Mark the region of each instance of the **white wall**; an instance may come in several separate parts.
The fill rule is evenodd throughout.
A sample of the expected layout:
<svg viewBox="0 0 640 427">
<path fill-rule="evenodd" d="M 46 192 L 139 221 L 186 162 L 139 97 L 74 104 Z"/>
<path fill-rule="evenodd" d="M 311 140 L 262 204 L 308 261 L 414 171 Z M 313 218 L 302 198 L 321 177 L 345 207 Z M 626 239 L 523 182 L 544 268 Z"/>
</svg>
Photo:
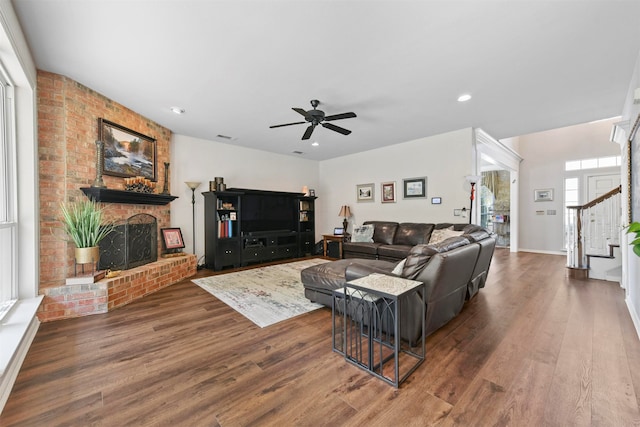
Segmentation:
<svg viewBox="0 0 640 427">
<path fill-rule="evenodd" d="M 186 247 L 185 251 L 191 253 L 193 248 L 192 229 L 192 192 L 183 182 L 188 181 L 198 181 L 203 182 L 196 191 L 195 203 L 196 253 L 199 259 L 204 255 L 204 199 L 201 193 L 209 190 L 209 181 L 213 181 L 215 177 L 223 177 L 226 187 L 245 188 L 278 191 L 300 192 L 305 184 L 310 188 L 317 188 L 319 180 L 317 161 L 270 153 L 263 151 L 239 147 L 229 144 L 205 140 L 174 134 L 171 143 L 171 157 L 170 172 L 171 194 L 180 197 L 171 203 L 171 222 L 172 226 L 181 228 Z M 160 185 L 162 185 L 164 169 L 160 166 Z"/>
<path fill-rule="evenodd" d="M 201 185 L 196 191 L 196 252 L 199 258 L 204 255 L 204 200 L 200 193 L 208 190 L 208 183 L 218 176 L 222 176 L 228 187 L 300 192 L 304 184 L 316 191 L 316 241 L 321 240 L 321 235 L 332 232 L 334 227 L 341 226 L 342 218 L 337 215 L 342 205 L 349 205 L 354 216 L 349 219 L 349 228 L 366 220 L 386 220 L 412 222 L 468 222 L 468 217 L 454 217 L 453 210 L 469 206 L 469 186 L 463 177 L 471 173 L 472 161 L 472 129 L 470 128 L 320 162 L 280 155 L 174 134 L 171 144 L 171 163 L 170 170 L 171 194 L 179 196 L 171 205 L 171 225 L 182 229 L 187 252 L 193 252 L 191 190 L 185 185 L 184 181 L 201 181 Z M 403 178 L 427 177 L 427 198 L 402 200 Z M 356 184 L 375 183 L 375 202 L 356 203 Z M 396 180 L 397 202 L 381 204 L 380 199 L 380 184 Z M 431 197 L 442 196 L 442 205 L 431 205 Z"/>
<path fill-rule="evenodd" d="M 368 220 L 388 220 L 402 222 L 468 222 L 468 218 L 453 217 L 453 209 L 469 208 L 469 187 L 464 177 L 472 172 L 472 129 L 469 128 L 435 136 L 402 143 L 382 148 L 320 162 L 320 184 L 317 188 L 317 218 L 316 229 L 318 235 L 331 232 L 333 228 L 342 224 L 342 218 L 338 217 L 340 206 L 350 205 L 353 216 L 349 221 L 349 232 L 355 224 L 359 225 Z M 403 178 L 427 177 L 427 197 L 423 199 L 413 199 L 403 200 Z M 356 184 L 375 183 L 375 202 L 358 202 L 356 197 Z M 381 203 L 381 182 L 396 181 L 396 203 Z M 431 205 L 431 197 L 442 197 L 442 205 Z"/>
<path fill-rule="evenodd" d="M 566 161 L 599 157 L 620 155 L 620 145 L 609 141 L 612 124 L 618 120 L 608 120 L 588 124 L 584 124 L 543 132 L 520 136 L 517 142 L 519 154 L 524 158 L 520 166 L 519 239 L 520 250 L 537 252 L 562 253 L 564 246 L 563 213 L 563 198 Z M 554 200 L 550 202 L 534 202 L 534 190 L 550 188 L 554 190 Z M 547 215 L 547 210 L 555 210 L 557 215 Z M 601 173 L 606 170 L 591 170 L 590 172 Z M 544 211 L 544 215 L 537 215 L 535 211 Z M 583 188 L 587 183 L 581 182 Z"/>
</svg>

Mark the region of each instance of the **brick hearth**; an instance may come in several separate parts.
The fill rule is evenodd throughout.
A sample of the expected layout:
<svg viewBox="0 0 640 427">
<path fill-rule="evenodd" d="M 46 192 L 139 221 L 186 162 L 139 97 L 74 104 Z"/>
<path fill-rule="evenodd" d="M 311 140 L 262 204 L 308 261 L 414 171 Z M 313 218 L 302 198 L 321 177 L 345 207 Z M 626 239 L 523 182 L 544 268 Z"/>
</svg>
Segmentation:
<svg viewBox="0 0 640 427">
<path fill-rule="evenodd" d="M 38 311 L 38 318 L 43 322 L 89 315 L 104 313 L 127 304 L 131 302 L 196 274 L 197 266 L 196 256 L 191 254 L 180 257 L 161 259 L 155 262 L 124 271 L 117 277 L 101 280 L 93 284 L 56 286 L 40 289 L 40 293 L 45 295 L 43 301 Z"/>
</svg>

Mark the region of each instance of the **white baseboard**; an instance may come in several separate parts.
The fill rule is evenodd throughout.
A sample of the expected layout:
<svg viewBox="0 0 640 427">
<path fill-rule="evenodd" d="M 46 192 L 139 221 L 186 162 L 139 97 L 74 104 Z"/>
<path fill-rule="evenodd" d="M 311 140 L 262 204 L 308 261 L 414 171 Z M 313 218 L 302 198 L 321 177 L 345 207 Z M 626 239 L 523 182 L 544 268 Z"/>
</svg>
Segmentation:
<svg viewBox="0 0 640 427">
<path fill-rule="evenodd" d="M 537 250 L 531 249 L 519 248 L 518 251 L 521 252 L 527 252 L 545 254 L 552 255 L 556 255 L 567 256 L 566 251 L 551 251 Z"/>
<path fill-rule="evenodd" d="M 632 303 L 629 299 L 628 294 L 625 300 L 626 304 L 636 330 L 639 340 L 640 338 L 640 318 L 637 312 L 636 312 Z"/>
<path fill-rule="evenodd" d="M 39 327 L 40 323 L 35 314 L 42 300 L 42 295 L 38 297 L 19 301 L 12 307 L 11 311 L 3 320 L 0 329 L 0 333 L 2 344 L 0 365 L 0 414 L 4 408 L 23 362 Z"/>
</svg>

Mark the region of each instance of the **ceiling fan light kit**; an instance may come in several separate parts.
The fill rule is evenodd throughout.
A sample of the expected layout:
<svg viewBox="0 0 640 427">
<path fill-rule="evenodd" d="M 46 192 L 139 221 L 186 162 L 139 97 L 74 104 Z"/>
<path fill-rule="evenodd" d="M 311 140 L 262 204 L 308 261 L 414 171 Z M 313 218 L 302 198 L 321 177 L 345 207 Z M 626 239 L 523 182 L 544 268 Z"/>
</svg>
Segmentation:
<svg viewBox="0 0 640 427">
<path fill-rule="evenodd" d="M 310 101 L 313 108 L 312 110 L 306 111 L 304 109 L 293 107 L 292 109 L 304 117 L 306 121 L 288 123 L 284 124 L 269 126 L 272 128 L 309 123 L 308 127 L 302 136 L 302 140 L 308 140 L 311 136 L 316 126 L 319 125 L 330 130 L 337 132 L 344 135 L 349 135 L 351 131 L 331 123 L 325 123 L 325 122 L 357 117 L 355 113 L 351 112 L 343 113 L 332 115 L 325 115 L 324 111 L 316 109 L 320 103 L 318 100 L 314 99 Z"/>
</svg>

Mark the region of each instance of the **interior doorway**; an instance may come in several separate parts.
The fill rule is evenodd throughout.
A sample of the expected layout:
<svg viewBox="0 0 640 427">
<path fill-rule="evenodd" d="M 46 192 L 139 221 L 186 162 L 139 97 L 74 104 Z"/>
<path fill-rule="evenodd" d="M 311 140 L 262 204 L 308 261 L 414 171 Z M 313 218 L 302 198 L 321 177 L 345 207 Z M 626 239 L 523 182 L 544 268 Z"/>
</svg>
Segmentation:
<svg viewBox="0 0 640 427">
<path fill-rule="evenodd" d="M 511 172 L 507 170 L 491 168 L 488 163 L 483 169 L 493 169 L 491 170 L 482 170 L 482 183 L 480 191 L 481 217 L 481 226 L 485 227 L 495 233 L 497 238 L 496 245 L 500 247 L 510 247 L 511 235 Z"/>
</svg>

